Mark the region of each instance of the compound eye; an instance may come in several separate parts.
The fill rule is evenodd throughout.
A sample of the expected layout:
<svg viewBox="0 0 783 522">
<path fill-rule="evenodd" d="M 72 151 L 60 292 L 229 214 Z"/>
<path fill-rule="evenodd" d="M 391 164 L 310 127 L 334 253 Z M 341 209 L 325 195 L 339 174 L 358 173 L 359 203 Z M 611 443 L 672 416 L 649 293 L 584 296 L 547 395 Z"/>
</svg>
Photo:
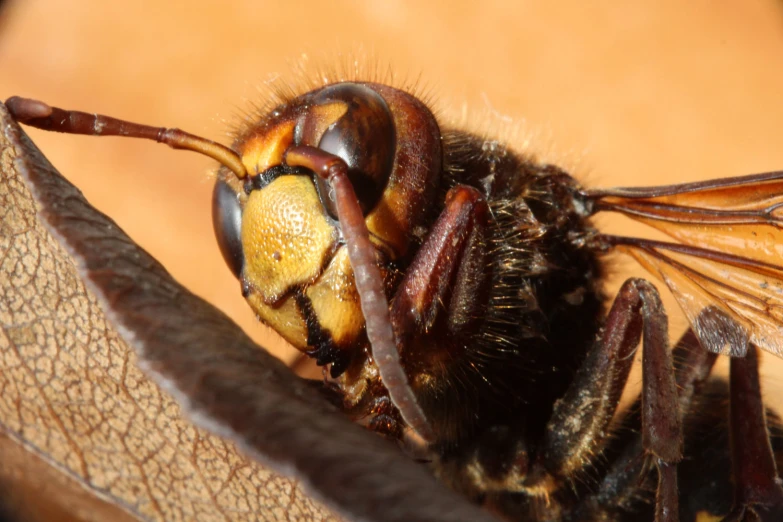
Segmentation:
<svg viewBox="0 0 783 522">
<path fill-rule="evenodd" d="M 354 83 L 343 83 L 326 87 L 317 93 L 313 100 L 313 106 L 332 106 L 336 104 L 344 105 L 344 113 L 325 130 L 313 145 L 343 159 L 349 168 L 349 177 L 365 215 L 374 208 L 382 196 L 392 171 L 396 147 L 396 133 L 393 117 L 387 104 L 382 96 L 368 86 Z M 332 213 L 333 202 L 324 201 L 327 210 Z M 325 191 L 319 190 L 323 197 Z"/>
<path fill-rule="evenodd" d="M 239 278 L 244 264 L 244 255 L 241 240 L 242 210 L 239 201 L 239 194 L 232 189 L 223 179 L 218 179 L 213 190 L 212 207 L 213 226 L 220 250 L 228 266 L 236 277 Z"/>
</svg>

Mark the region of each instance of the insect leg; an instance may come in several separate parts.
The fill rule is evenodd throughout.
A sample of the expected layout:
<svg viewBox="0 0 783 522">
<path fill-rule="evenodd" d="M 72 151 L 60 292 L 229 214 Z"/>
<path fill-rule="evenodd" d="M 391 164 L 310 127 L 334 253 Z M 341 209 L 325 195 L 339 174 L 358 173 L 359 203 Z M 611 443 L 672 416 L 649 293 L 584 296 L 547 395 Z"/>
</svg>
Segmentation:
<svg viewBox="0 0 783 522">
<path fill-rule="evenodd" d="M 476 188 L 458 185 L 450 190 L 446 198 L 446 205 L 411 264 L 396 293 L 392 305 L 392 321 L 403 345 L 410 343 L 402 340 L 430 331 L 438 317 L 444 313 L 449 316 L 448 334 L 457 334 L 467 320 L 460 316 L 473 316 L 478 298 L 477 294 L 486 289 L 480 288 L 485 279 L 476 273 L 484 267 L 485 250 L 482 246 L 489 212 L 487 203 Z M 449 306 L 453 300 L 457 306 Z"/>
<path fill-rule="evenodd" d="M 725 520 L 729 521 L 752 520 L 783 520 L 783 491 L 771 446 L 759 381 L 757 348 L 751 346 L 745 358 L 732 358 L 730 368 L 730 400 L 731 452 L 735 489 L 734 510 Z"/>
<path fill-rule="evenodd" d="M 645 463 L 642 439 L 635 434 L 635 428 L 640 424 L 638 400 L 636 405 L 629 409 L 628 417 L 623 421 L 624 425 L 634 428 L 632 435 L 610 458 L 606 473 L 601 480 L 600 486 L 590 497 L 583 500 L 578 510 L 582 518 L 587 520 L 611 518 L 620 509 L 633 509 L 639 500 L 640 480 L 644 480 Z M 681 416 L 690 410 L 695 399 L 701 392 L 702 387 L 709 377 L 717 357 L 715 353 L 709 352 L 702 347 L 693 331 L 689 329 L 680 339 L 672 352 L 676 368 L 675 372 Z"/>
<path fill-rule="evenodd" d="M 465 186 L 456 186 L 447 193 L 445 206 L 410 265 L 397 290 L 391 305 L 391 318 L 402 358 L 413 387 L 422 405 L 433 405 L 426 409 L 431 424 L 442 425 L 439 415 L 451 412 L 452 417 L 463 412 L 464 408 L 443 408 L 442 394 L 433 388 L 431 376 L 447 369 L 449 365 L 457 361 L 481 317 L 490 281 L 487 260 L 486 238 L 489 216 L 489 207 L 477 189 Z M 441 439 L 450 435 L 440 432 Z"/>
<path fill-rule="evenodd" d="M 672 352 L 676 367 L 675 374 L 678 392 L 681 414 L 689 411 L 694 398 L 700 391 L 703 384 L 710 375 L 718 354 L 704 350 L 693 330 L 689 329 L 681 338 Z"/>
<path fill-rule="evenodd" d="M 659 483 L 656 520 L 676 520 L 677 506 L 676 464 L 682 457 L 683 440 L 671 354 L 668 347 L 668 321 L 657 291 L 653 285 L 643 279 L 629 279 L 620 289 L 608 317 L 602 336 L 590 352 L 565 396 L 556 403 L 539 456 L 524 483 L 530 492 L 545 495 L 552 491 L 560 480 L 571 476 L 591 463 L 595 454 L 601 450 L 628 376 L 639 339 L 643 336 L 642 442 L 645 452 L 653 456 L 659 469 Z"/>
<path fill-rule="evenodd" d="M 642 313 L 645 318 L 644 346 L 642 367 L 643 375 L 642 406 L 642 443 L 646 453 L 655 459 L 659 475 L 656 499 L 656 521 L 678 520 L 678 510 L 677 463 L 682 460 L 684 441 L 678 398 L 674 377 L 672 358 L 668 348 L 668 320 L 657 290 L 646 280 L 642 292 Z"/>
</svg>

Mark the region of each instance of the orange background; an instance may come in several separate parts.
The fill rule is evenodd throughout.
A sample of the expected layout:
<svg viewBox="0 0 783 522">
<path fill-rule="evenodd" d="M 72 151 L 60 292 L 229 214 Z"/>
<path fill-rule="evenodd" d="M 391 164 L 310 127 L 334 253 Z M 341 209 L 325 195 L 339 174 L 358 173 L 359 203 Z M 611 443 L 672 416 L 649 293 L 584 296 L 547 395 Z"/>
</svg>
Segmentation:
<svg viewBox="0 0 783 522">
<path fill-rule="evenodd" d="M 627 2 L 435 2 L 260 2 L 256 0 L 226 3 L 141 1 L 121 3 L 93 0 L 12 0 L 0 17 L 0 98 L 20 93 L 63 107 L 101 112 L 146 123 L 176 126 L 228 143 L 227 124 L 259 98 L 258 85 L 288 73 L 304 54 L 317 65 L 339 61 L 361 49 L 376 57 L 372 63 L 395 70 L 402 78 L 421 76 L 421 83 L 434 93 L 437 106 L 448 114 L 475 113 L 486 127 L 502 132 L 511 120 L 526 129 L 512 138 L 521 149 L 527 145 L 572 168 L 577 176 L 593 185 L 648 185 L 752 173 L 783 168 L 783 4 L 774 1 L 716 2 L 712 0 Z M 210 224 L 211 160 L 131 140 L 74 137 L 30 131 L 52 162 L 186 285 L 227 312 L 250 333 L 290 361 L 295 355 L 254 320 L 216 248 Z M 767 393 L 780 386 L 783 365 L 766 357 Z M 641 233 L 622 220 L 602 218 L 598 221 L 614 232 Z M 613 288 L 633 264 L 616 262 Z M 682 319 L 673 321 L 673 336 L 683 328 Z"/>
</svg>

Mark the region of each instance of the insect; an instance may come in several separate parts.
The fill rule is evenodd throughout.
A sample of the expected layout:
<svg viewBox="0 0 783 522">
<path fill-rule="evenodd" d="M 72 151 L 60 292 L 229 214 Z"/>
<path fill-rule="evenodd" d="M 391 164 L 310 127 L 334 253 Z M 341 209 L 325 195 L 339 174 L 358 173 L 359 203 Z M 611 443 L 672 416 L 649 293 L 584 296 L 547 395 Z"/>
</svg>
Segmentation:
<svg viewBox="0 0 783 522">
<path fill-rule="evenodd" d="M 524 520 L 671 520 L 726 516 L 733 520 L 779 520 L 783 515 L 783 494 L 777 469 L 783 436 L 769 429 L 759 390 L 756 347 L 779 355 L 783 352 L 780 311 L 783 271 L 777 260 L 781 239 L 777 228 L 783 172 L 662 187 L 592 190 L 583 188 L 564 170 L 516 153 L 506 145 L 441 125 L 424 103 L 406 91 L 378 83 L 353 81 L 330 84 L 288 99 L 244 128 L 230 149 L 179 130 L 148 127 L 106 117 L 58 109 L 37 101 L 11 97 L 6 104 L 17 121 L 53 131 L 146 138 L 209 155 L 222 163 L 212 200 L 215 231 L 225 261 L 240 281 L 243 294 L 259 318 L 326 369 L 322 391 L 353 420 L 416 451 L 443 483 L 502 517 Z M 670 350 L 666 314 L 654 285 L 638 278 L 625 282 L 606 314 L 602 296 L 603 255 L 614 250 L 630 254 L 671 289 L 690 322 L 691 330 Z M 659 228 L 678 243 L 605 235 L 591 227 L 590 217 L 599 212 L 619 212 Z M 643 388 L 638 407 L 622 418 L 620 430 L 612 425 L 639 341 L 643 346 Z M 706 381 L 718 353 L 732 355 L 731 390 Z M 700 448 L 699 433 L 722 433 Z M 704 465 L 714 467 L 709 476 L 698 476 Z"/>
</svg>

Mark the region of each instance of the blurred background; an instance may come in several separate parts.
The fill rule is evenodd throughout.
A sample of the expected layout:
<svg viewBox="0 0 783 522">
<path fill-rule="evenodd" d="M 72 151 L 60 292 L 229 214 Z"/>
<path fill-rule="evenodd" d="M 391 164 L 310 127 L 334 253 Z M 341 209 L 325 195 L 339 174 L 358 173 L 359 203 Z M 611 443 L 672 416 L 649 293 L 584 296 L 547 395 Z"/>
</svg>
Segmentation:
<svg viewBox="0 0 783 522">
<path fill-rule="evenodd" d="M 604 186 L 662 184 L 783 169 L 783 3 L 777 1 L 715 2 L 711 0 L 618 2 L 380 1 L 281 2 L 252 0 L 216 3 L 143 0 L 121 3 L 92 0 L 10 0 L 0 12 L 0 98 L 18 94 L 42 99 L 50 104 L 184 129 L 230 144 L 227 128 L 253 104 L 263 103 L 263 86 L 271 80 L 296 77 L 291 72 L 301 61 L 320 66 L 368 59 L 369 67 L 393 70 L 400 80 L 418 78 L 446 119 L 463 117 L 509 139 L 521 149 L 541 152 L 546 159 L 563 163 L 587 184 Z M 143 142 L 58 135 L 28 131 L 55 166 L 187 286 L 219 307 L 287 362 L 297 355 L 254 319 L 215 246 L 210 214 L 212 160 Z M 782 395 L 783 364 L 766 356 L 763 369 L 769 397 Z M 637 234 L 644 230 L 617 218 L 601 218 L 598 223 L 614 233 Z M 635 270 L 632 262 L 614 261 L 611 289 Z M 671 325 L 673 338 L 685 328 L 682 318 L 674 318 Z M 665 295 L 673 316 L 680 316 L 669 294 Z"/>
</svg>

